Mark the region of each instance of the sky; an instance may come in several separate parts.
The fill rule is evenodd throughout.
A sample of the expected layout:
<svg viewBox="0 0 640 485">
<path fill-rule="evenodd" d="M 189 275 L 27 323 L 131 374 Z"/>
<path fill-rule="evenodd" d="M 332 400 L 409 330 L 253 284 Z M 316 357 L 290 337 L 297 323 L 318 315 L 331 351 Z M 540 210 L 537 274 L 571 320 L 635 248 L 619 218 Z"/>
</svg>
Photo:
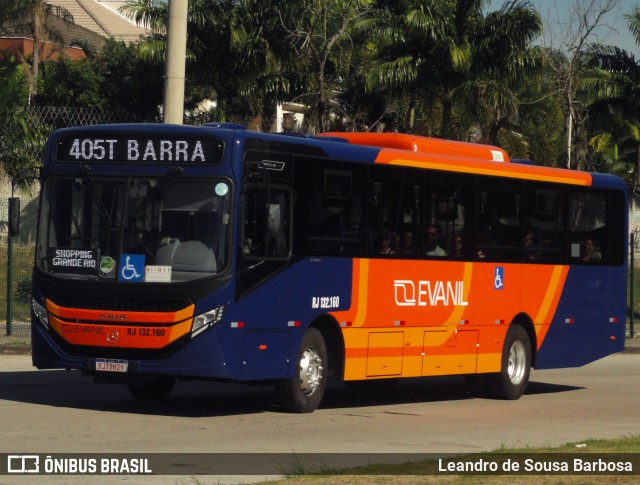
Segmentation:
<svg viewBox="0 0 640 485">
<path fill-rule="evenodd" d="M 591 2 L 601 2 L 605 0 L 529 0 L 532 5 L 541 14 L 545 35 L 539 42 L 558 48 L 562 47 L 562 38 L 570 29 L 570 15 L 576 3 L 586 5 Z M 609 45 L 613 45 L 623 49 L 634 55 L 636 59 L 640 59 L 640 50 L 628 28 L 623 15 L 630 12 L 634 6 L 640 5 L 640 0 L 618 0 L 618 6 L 605 16 L 603 25 L 595 32 L 596 36 L 591 41 Z M 488 11 L 499 10 L 506 0 L 490 0 Z"/>
</svg>

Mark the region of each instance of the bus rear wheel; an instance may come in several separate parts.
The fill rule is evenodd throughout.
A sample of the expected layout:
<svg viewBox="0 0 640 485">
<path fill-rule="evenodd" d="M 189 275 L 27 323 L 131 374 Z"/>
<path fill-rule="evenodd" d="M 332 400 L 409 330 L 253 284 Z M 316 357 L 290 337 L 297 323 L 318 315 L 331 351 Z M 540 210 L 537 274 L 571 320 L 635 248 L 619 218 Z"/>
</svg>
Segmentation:
<svg viewBox="0 0 640 485">
<path fill-rule="evenodd" d="M 287 411 L 301 413 L 309 413 L 314 411 L 319 405 L 323 397 L 326 386 L 328 363 L 326 345 L 322 335 L 316 328 L 309 328 L 305 333 L 302 340 L 298 357 L 298 373 L 294 378 L 280 380 L 276 387 L 276 397 L 281 406 Z"/>
<path fill-rule="evenodd" d="M 527 332 L 521 325 L 511 325 L 508 330 L 505 339 L 502 354 L 501 372 L 494 374 L 487 375 L 487 382 L 490 394 L 496 398 L 510 400 L 515 400 L 520 398 L 524 393 L 528 384 L 530 373 L 532 357 L 531 342 Z"/>
<path fill-rule="evenodd" d="M 157 379 L 150 379 L 140 383 L 128 384 L 129 391 L 134 398 L 141 400 L 159 401 L 165 399 L 171 392 L 175 384 L 176 380 L 174 377 L 165 376 Z"/>
</svg>

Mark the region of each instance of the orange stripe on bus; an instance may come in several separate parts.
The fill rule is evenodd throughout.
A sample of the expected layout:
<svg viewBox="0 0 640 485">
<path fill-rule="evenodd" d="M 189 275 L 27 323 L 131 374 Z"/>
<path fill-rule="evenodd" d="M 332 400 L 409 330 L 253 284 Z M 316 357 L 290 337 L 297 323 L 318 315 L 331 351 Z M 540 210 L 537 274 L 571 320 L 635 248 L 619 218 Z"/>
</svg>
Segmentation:
<svg viewBox="0 0 640 485">
<path fill-rule="evenodd" d="M 538 313 L 535 318 L 534 324 L 541 325 L 537 338 L 538 349 L 543 341 L 549 328 L 551 321 L 561 295 L 568 272 L 568 267 L 564 266 L 556 266 L 553 271 L 547 290 Z"/>
<path fill-rule="evenodd" d="M 116 348 L 134 348 L 157 349 L 165 347 L 188 333 L 191 328 L 191 319 L 169 327 L 109 325 L 65 322 L 52 315 L 49 320 L 52 328 L 66 341 L 72 344 L 77 345 Z"/>
<path fill-rule="evenodd" d="M 51 327 L 66 341 L 75 345 L 102 346 L 117 348 L 138 348 L 157 349 L 162 348 L 182 337 L 190 332 L 193 316 L 194 304 L 175 312 L 135 312 L 70 308 L 62 307 L 47 299 L 46 303 Z"/>
<path fill-rule="evenodd" d="M 531 180 L 587 186 L 591 185 L 592 181 L 591 175 L 587 173 L 554 168 L 511 164 L 504 164 L 499 162 L 469 161 L 459 157 L 439 156 L 430 156 L 426 154 L 413 154 L 409 152 L 405 152 L 383 149 L 377 156 L 376 163 L 405 166 L 453 172 L 496 176 L 526 180 Z"/>
<path fill-rule="evenodd" d="M 185 320 L 193 316 L 194 304 L 175 312 L 144 312 L 122 311 L 102 310 L 62 307 L 54 303 L 50 300 L 46 300 L 46 305 L 49 312 L 63 320 L 74 320 L 86 322 L 119 323 L 139 324 L 143 323 L 158 324 L 162 324 L 173 323 Z"/>
</svg>

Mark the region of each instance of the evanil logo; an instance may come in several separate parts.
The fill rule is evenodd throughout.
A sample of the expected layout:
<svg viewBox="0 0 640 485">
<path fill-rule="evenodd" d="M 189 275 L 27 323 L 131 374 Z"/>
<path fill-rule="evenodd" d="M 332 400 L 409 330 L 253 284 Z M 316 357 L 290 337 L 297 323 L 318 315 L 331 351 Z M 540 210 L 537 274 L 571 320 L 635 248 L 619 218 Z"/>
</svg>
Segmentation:
<svg viewBox="0 0 640 485">
<path fill-rule="evenodd" d="M 464 285 L 463 281 L 431 281 L 421 280 L 417 281 L 409 280 L 394 280 L 395 294 L 395 301 L 398 306 L 467 306 L 468 302 L 464 300 Z"/>
</svg>

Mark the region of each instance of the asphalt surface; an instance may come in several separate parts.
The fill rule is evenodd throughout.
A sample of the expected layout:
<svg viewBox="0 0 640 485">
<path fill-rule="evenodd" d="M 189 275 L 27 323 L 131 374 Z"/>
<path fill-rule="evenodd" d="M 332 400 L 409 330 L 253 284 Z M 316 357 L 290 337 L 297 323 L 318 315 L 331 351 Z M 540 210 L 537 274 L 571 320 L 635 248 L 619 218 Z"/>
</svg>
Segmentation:
<svg viewBox="0 0 640 485">
<path fill-rule="evenodd" d="M 637 368 L 640 346 L 640 338 L 628 338 L 625 352 L 578 369 L 535 371 L 526 396 L 516 402 L 472 398 L 466 394 L 459 378 L 408 379 L 390 396 L 360 395 L 337 383 L 330 386 L 323 406 L 310 416 L 283 413 L 273 405 L 270 388 L 196 382 L 180 382 L 169 400 L 151 405 L 132 400 L 124 387 L 93 384 L 90 378 L 62 371 L 37 371 L 31 366 L 29 337 L 1 335 L 0 340 L 0 406 L 5 417 L 1 425 L 5 451 L 16 451 L 11 447 L 18 442 L 21 451 L 42 451 L 50 454 L 64 443 L 66 452 L 114 450 L 141 453 L 205 452 L 300 453 L 311 452 L 368 453 L 380 452 L 380 443 L 387 451 L 404 453 L 475 452 L 496 449 L 501 446 L 516 447 L 552 446 L 590 438 L 611 438 L 637 433 L 639 422 L 634 416 L 640 398 Z M 184 477 L 91 477 L 91 482 L 99 485 L 124 482 L 133 485 L 191 483 L 246 483 L 265 480 L 265 475 L 207 476 L 198 481 Z M 86 477 L 38 476 L 29 483 L 64 485 L 87 483 Z M 26 483 L 0 476 L 1 484 Z M 128 439 L 123 441 L 122 429 L 129 430 Z M 25 429 L 42 430 L 37 433 L 25 433 Z"/>
</svg>

